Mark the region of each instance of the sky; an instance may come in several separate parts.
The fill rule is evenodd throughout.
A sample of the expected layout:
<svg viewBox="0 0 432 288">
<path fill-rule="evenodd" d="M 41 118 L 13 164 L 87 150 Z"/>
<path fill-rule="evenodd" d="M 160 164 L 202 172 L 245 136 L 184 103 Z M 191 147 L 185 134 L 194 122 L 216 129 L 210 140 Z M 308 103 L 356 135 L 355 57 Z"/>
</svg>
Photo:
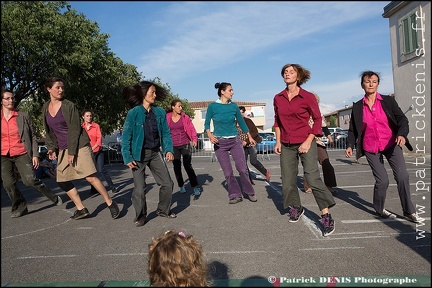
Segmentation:
<svg viewBox="0 0 432 288">
<path fill-rule="evenodd" d="M 273 97 L 286 87 L 280 72 L 283 66 L 288 63 L 300 64 L 311 72 L 311 79 L 301 87 L 320 96 L 320 110 L 324 114 L 341 109 L 360 99 L 365 94 L 360 85 L 360 72 L 370 70 L 380 73 L 381 80 L 378 92 L 385 94 L 394 93 L 392 70 L 389 19 L 381 17 L 385 7 L 391 1 L 354 1 L 338 2 L 316 1 L 293 2 L 253 1 L 244 2 L 226 1 L 193 2 L 175 1 L 155 2 L 151 1 L 70 1 L 72 8 L 85 15 L 87 19 L 97 22 L 101 33 L 109 34 L 108 45 L 111 51 L 125 63 L 133 64 L 146 80 L 159 77 L 161 82 L 169 85 L 171 93 L 189 101 L 213 101 L 218 99 L 217 91 L 214 87 L 215 82 L 230 82 L 234 90 L 233 101 L 266 102 L 266 129 L 270 129 L 273 123 Z"/>
</svg>

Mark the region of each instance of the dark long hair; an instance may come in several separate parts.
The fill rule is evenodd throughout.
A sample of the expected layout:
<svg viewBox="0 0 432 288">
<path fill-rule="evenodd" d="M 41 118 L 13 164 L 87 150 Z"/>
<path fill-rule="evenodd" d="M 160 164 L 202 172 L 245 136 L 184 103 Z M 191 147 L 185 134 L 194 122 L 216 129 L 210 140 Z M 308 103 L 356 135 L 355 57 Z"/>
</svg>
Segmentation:
<svg viewBox="0 0 432 288">
<path fill-rule="evenodd" d="M 162 87 L 152 82 L 148 81 L 142 81 L 132 86 L 128 86 L 123 89 L 123 97 L 125 101 L 129 104 L 131 108 L 142 104 L 145 96 L 149 88 L 153 85 L 156 89 L 156 101 L 162 101 L 168 96 L 168 92 Z"/>
</svg>

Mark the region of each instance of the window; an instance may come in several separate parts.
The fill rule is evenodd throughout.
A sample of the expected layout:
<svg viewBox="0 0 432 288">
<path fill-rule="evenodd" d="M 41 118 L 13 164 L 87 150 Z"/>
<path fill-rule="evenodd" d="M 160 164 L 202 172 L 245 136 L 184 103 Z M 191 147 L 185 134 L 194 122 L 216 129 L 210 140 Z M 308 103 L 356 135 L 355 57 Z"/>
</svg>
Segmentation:
<svg viewBox="0 0 432 288">
<path fill-rule="evenodd" d="M 403 62 L 411 59 L 418 56 L 422 55 L 424 53 L 418 53 L 424 49 L 419 50 L 423 45 L 423 41 L 424 25 L 423 21 L 425 16 L 422 14 L 421 7 L 417 9 L 413 10 L 401 18 L 399 25 L 400 54 L 401 60 Z"/>
</svg>

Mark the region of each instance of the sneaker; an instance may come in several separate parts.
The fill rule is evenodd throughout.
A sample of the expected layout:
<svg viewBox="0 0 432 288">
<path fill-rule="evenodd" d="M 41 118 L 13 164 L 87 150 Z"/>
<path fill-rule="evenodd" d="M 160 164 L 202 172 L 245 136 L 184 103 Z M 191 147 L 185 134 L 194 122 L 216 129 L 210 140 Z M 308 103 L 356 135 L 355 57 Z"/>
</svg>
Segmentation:
<svg viewBox="0 0 432 288">
<path fill-rule="evenodd" d="M 90 214 L 87 208 L 84 208 L 80 210 L 76 210 L 72 216 L 69 218 L 76 220 L 87 217 Z"/>
<path fill-rule="evenodd" d="M 11 218 L 18 218 L 27 214 L 28 214 L 28 208 L 25 208 L 24 210 L 20 212 L 16 211 L 11 214 Z"/>
<path fill-rule="evenodd" d="M 146 216 L 141 216 L 136 222 L 135 220 L 135 225 L 136 227 L 140 227 L 144 225 L 145 225 L 146 221 Z"/>
<path fill-rule="evenodd" d="M 299 221 L 300 217 L 304 214 L 304 210 L 302 206 L 291 206 L 289 210 L 289 222 L 294 223 Z"/>
<path fill-rule="evenodd" d="M 172 219 L 177 217 L 178 216 L 174 213 L 173 213 L 170 211 L 167 213 L 159 209 L 156 212 L 156 213 L 158 216 L 167 218 Z"/>
<path fill-rule="evenodd" d="M 249 200 L 252 202 L 257 202 L 257 197 L 254 195 L 256 194 L 252 195 L 248 195 Z"/>
<path fill-rule="evenodd" d="M 56 201 L 53 203 L 58 206 L 59 206 L 63 204 L 63 202 L 61 198 L 62 197 L 57 196 Z"/>
<path fill-rule="evenodd" d="M 200 196 L 201 192 L 199 187 L 195 187 L 193 190 L 194 194 L 194 196 Z"/>
<path fill-rule="evenodd" d="M 119 207 L 118 207 L 117 203 L 113 200 L 112 199 L 112 204 L 109 206 L 108 207 L 110 211 L 112 218 L 115 219 L 119 217 L 120 213 Z"/>
<path fill-rule="evenodd" d="M 385 209 L 383 209 L 383 211 L 380 215 L 379 213 L 380 217 L 387 219 L 395 219 L 397 216 L 393 213 L 392 213 Z"/>
<path fill-rule="evenodd" d="M 267 181 L 270 182 L 270 178 L 271 176 L 269 171 L 268 169 L 265 176 Z"/>
<path fill-rule="evenodd" d="M 311 188 L 307 188 L 305 191 L 305 193 L 309 193 L 308 194 L 312 193 L 312 189 Z"/>
<path fill-rule="evenodd" d="M 243 201 L 244 200 L 240 197 L 237 197 L 229 200 L 229 204 L 236 204 Z"/>
<path fill-rule="evenodd" d="M 325 213 L 327 214 L 321 215 L 321 222 L 323 226 L 323 236 L 327 236 L 333 233 L 335 229 L 335 225 L 334 221 L 329 213 Z"/>
<path fill-rule="evenodd" d="M 416 214 L 418 213 L 414 213 L 410 214 L 404 212 L 403 215 L 411 221 L 415 223 L 420 223 L 423 219 Z"/>
<path fill-rule="evenodd" d="M 184 186 L 181 186 L 179 192 L 183 194 L 184 193 L 186 193 L 186 190 Z"/>
</svg>

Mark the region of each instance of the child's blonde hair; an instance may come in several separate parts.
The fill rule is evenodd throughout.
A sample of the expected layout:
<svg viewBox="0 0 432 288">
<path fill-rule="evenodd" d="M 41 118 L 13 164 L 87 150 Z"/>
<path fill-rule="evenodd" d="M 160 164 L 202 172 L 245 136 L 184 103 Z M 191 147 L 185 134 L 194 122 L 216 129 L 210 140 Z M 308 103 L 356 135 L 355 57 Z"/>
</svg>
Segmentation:
<svg viewBox="0 0 432 288">
<path fill-rule="evenodd" d="M 191 235 L 187 235 L 181 231 L 169 230 L 157 238 L 153 237 L 149 247 L 148 269 L 151 286 L 180 287 L 203 287 L 210 286 L 207 280 L 207 266 L 204 260 L 202 247 Z"/>
</svg>

